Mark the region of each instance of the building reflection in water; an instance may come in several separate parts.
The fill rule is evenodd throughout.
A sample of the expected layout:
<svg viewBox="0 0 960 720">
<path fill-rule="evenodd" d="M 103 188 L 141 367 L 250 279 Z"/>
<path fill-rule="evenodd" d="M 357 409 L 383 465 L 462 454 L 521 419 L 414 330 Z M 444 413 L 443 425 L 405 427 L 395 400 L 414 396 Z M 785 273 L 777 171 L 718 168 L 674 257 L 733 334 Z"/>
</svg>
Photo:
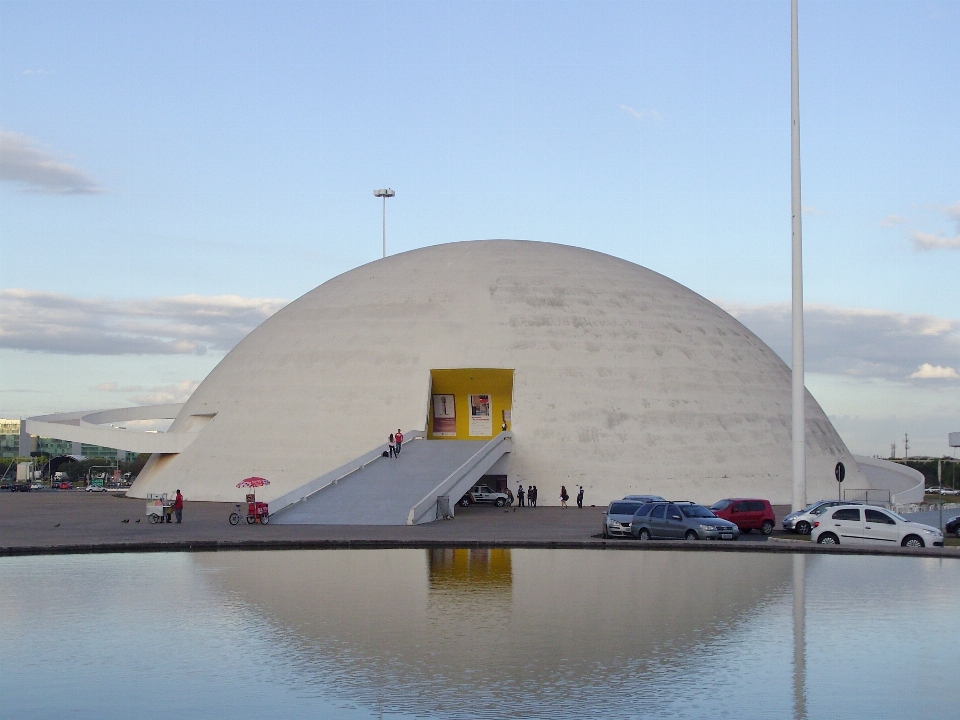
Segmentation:
<svg viewBox="0 0 960 720">
<path fill-rule="evenodd" d="M 354 702 L 383 706 L 384 711 L 432 714 L 441 698 L 453 698 L 476 717 L 524 714 L 533 717 L 575 716 L 580 708 L 659 697 L 664 683 L 702 670 L 702 651 L 735 638 L 736 628 L 790 589 L 791 556 L 696 552 L 616 552 L 606 551 L 442 549 L 438 550 L 314 551 L 196 555 L 196 562 L 210 569 L 209 577 L 234 599 L 255 608 L 259 616 L 275 625 L 292 672 Z M 509 711 L 501 703 L 510 697 Z"/>
</svg>

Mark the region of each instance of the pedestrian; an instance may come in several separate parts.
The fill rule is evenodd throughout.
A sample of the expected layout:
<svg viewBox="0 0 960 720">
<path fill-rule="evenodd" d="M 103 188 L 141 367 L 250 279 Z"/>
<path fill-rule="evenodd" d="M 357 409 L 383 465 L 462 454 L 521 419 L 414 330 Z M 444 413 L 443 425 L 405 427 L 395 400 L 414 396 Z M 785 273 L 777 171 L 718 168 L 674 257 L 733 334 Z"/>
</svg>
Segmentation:
<svg viewBox="0 0 960 720">
<path fill-rule="evenodd" d="M 182 515 L 184 504 L 184 499 L 179 488 L 176 491 L 176 495 L 173 507 L 174 507 L 174 512 L 176 516 L 176 523 L 179 524 L 182 522 Z"/>
<path fill-rule="evenodd" d="M 388 439 L 389 453 L 389 457 L 395 457 L 396 454 L 395 437 L 393 433 L 390 433 Z"/>
<path fill-rule="evenodd" d="M 403 436 L 401 431 L 399 427 L 395 435 L 395 455 L 398 457 L 400 453 L 403 440 Z"/>
<path fill-rule="evenodd" d="M 505 492 L 508 498 L 507 502 L 508 506 L 512 506 L 514 504 L 515 498 L 513 493 L 508 486 L 505 488 Z"/>
<path fill-rule="evenodd" d="M 529 486 L 527 495 L 528 503 L 528 507 L 536 507 L 537 501 L 537 490 L 536 486 Z"/>
<path fill-rule="evenodd" d="M 525 503 L 525 492 L 521 483 L 518 488 L 517 499 L 518 497 L 518 507 L 524 507 Z"/>
<path fill-rule="evenodd" d="M 583 485 L 579 486 L 579 491 L 577 497 L 577 502 L 578 508 L 582 509 L 583 505 L 584 491 Z"/>
<path fill-rule="evenodd" d="M 567 501 L 569 500 L 569 496 L 565 487 L 565 485 L 562 485 L 560 494 L 561 506 L 563 508 L 567 508 Z"/>
</svg>

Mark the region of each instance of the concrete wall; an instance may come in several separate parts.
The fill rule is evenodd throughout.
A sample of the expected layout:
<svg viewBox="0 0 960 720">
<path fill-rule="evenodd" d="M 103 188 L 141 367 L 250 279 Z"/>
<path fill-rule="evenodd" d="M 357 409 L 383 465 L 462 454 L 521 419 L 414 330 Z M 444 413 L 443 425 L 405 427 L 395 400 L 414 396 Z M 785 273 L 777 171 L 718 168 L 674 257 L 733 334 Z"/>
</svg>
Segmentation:
<svg viewBox="0 0 960 720">
<path fill-rule="evenodd" d="M 790 371 L 775 353 L 734 318 L 700 296 L 657 273 L 613 257 L 569 246 L 516 241 L 482 241 L 429 247 L 378 260 L 326 282 L 265 321 L 221 361 L 190 398 L 170 430 L 182 429 L 190 415 L 213 416 L 183 453 L 146 468 L 132 490 L 135 495 L 182 488 L 189 499 L 237 500 L 236 482 L 253 474 L 272 480 L 266 500 L 294 489 L 378 445 L 396 428 L 425 431 L 432 368 L 513 368 L 511 483 L 537 484 L 543 504 L 556 504 L 560 486 L 585 485 L 588 503 L 602 504 L 628 493 L 653 493 L 710 502 L 731 495 L 761 496 L 777 503 L 790 503 Z M 813 498 L 835 494 L 834 464 L 844 460 L 852 487 L 858 483 L 857 465 L 812 395 L 806 395 L 808 495 Z"/>
</svg>

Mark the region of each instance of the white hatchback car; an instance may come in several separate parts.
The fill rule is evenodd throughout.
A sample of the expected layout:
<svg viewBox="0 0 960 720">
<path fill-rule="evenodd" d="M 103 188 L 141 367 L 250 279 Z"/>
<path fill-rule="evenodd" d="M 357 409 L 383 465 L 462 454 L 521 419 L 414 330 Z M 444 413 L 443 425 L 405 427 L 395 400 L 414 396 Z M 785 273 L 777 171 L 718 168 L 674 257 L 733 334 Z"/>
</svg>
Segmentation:
<svg viewBox="0 0 960 720">
<path fill-rule="evenodd" d="M 897 545 L 908 547 L 943 546 L 944 540 L 942 532 L 934 527 L 909 521 L 892 511 L 879 507 L 859 505 L 840 505 L 825 512 L 814 523 L 810 539 L 815 543 L 828 545 L 845 544 L 875 544 L 891 546 Z"/>
</svg>

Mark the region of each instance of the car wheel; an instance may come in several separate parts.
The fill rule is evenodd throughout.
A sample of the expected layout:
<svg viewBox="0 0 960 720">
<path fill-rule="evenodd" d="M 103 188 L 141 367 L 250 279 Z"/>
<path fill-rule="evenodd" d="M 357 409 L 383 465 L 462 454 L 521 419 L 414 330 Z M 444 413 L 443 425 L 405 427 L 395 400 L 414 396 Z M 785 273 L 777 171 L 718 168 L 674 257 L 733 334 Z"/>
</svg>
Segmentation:
<svg viewBox="0 0 960 720">
<path fill-rule="evenodd" d="M 642 541 L 647 541 L 651 539 L 651 536 L 649 530 L 644 528 L 639 531 L 638 535 L 638 539 Z"/>
<path fill-rule="evenodd" d="M 498 498 L 495 502 L 495 506 L 498 507 L 502 507 L 504 506 L 506 501 L 502 498 Z"/>
<path fill-rule="evenodd" d="M 699 540 L 699 536 L 696 532 L 692 530 L 688 530 L 685 535 L 685 539 L 689 541 L 694 540 Z"/>
<path fill-rule="evenodd" d="M 771 535 L 773 531 L 774 527 L 774 522 L 767 520 L 762 523 L 761 529 L 762 535 Z"/>
<path fill-rule="evenodd" d="M 240 517 L 239 513 L 234 512 L 230 514 L 229 519 L 229 523 L 234 526 L 240 523 Z"/>
<path fill-rule="evenodd" d="M 804 535 L 810 534 L 811 530 L 811 527 L 809 523 L 805 521 L 800 521 L 795 527 L 795 531 L 797 534 Z"/>
<path fill-rule="evenodd" d="M 606 525 L 604 525 L 602 532 L 602 538 L 605 539 L 609 539 L 609 534 Z"/>
<path fill-rule="evenodd" d="M 465 496 L 465 497 L 461 498 L 461 499 L 458 504 L 462 507 L 467 507 L 471 504 L 469 498 Z"/>
<path fill-rule="evenodd" d="M 840 544 L 837 536 L 831 533 L 824 533 L 817 540 L 818 544 L 831 545 L 838 545 Z"/>
<path fill-rule="evenodd" d="M 904 547 L 917 548 L 921 548 L 925 547 L 923 540 L 919 536 L 913 535 L 909 535 L 903 539 L 901 545 Z"/>
</svg>

